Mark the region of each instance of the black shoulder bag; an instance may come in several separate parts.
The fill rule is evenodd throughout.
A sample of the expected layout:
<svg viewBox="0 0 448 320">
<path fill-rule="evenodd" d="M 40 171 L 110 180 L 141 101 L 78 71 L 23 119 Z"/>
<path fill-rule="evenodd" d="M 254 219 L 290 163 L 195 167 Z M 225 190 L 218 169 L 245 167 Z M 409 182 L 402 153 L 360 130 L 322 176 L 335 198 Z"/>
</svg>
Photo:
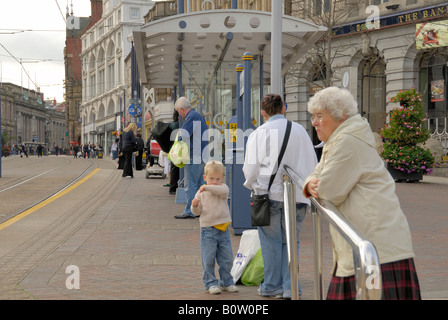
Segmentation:
<svg viewBox="0 0 448 320">
<path fill-rule="evenodd" d="M 280 151 L 276 167 L 277 167 L 277 171 L 271 175 L 267 193 L 262 195 L 255 195 L 252 191 L 251 196 L 251 216 L 252 226 L 270 226 L 270 210 L 269 191 L 273 182 L 279 167 L 286 148 L 288 142 L 292 124 L 288 119 L 287 126 L 281 150 Z"/>
</svg>

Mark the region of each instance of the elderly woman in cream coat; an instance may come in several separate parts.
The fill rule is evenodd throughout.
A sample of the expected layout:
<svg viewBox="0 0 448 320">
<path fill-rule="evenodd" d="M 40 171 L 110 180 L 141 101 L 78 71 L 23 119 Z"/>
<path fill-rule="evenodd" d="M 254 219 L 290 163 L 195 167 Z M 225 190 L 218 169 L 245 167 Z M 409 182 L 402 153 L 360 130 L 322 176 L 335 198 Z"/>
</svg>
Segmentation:
<svg viewBox="0 0 448 320">
<path fill-rule="evenodd" d="M 378 252 L 381 267 L 383 299 L 420 299 L 420 290 L 413 260 L 414 255 L 410 231 L 406 218 L 400 207 L 399 200 L 395 192 L 395 184 L 378 154 L 374 136 L 367 121 L 358 114 L 357 104 L 350 92 L 344 89 L 329 87 L 318 92 L 308 103 L 308 110 L 312 115 L 312 124 L 315 128 L 319 139 L 325 143 L 320 161 L 313 172 L 304 182 L 304 194 L 309 197 L 321 198 L 332 202 L 340 212 L 374 244 Z M 330 228 L 333 245 L 334 266 L 332 278 L 326 299 L 354 299 L 356 295 L 353 256 L 351 247 L 334 229 Z"/>
</svg>

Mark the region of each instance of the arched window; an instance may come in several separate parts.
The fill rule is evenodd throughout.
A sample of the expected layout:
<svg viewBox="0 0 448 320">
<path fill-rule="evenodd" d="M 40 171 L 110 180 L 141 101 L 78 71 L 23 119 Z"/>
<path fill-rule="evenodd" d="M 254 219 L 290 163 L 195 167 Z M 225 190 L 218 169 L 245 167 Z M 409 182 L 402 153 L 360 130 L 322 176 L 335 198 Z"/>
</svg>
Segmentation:
<svg viewBox="0 0 448 320">
<path fill-rule="evenodd" d="M 435 125 L 437 117 L 439 126 L 444 126 L 444 118 L 448 117 L 447 106 L 447 95 L 446 91 L 447 87 L 447 56 L 436 50 L 427 53 L 423 56 L 420 62 L 420 83 L 419 90 L 423 96 L 422 97 L 425 109 L 429 116 L 430 122 L 430 128 L 431 132 L 435 131 Z"/>
<path fill-rule="evenodd" d="M 385 69 L 386 69 L 384 61 L 380 56 L 372 56 L 361 61 L 359 68 L 361 80 L 361 99 L 360 114 L 368 120 L 373 132 L 375 132 L 384 127 L 386 119 L 386 86 Z"/>
</svg>

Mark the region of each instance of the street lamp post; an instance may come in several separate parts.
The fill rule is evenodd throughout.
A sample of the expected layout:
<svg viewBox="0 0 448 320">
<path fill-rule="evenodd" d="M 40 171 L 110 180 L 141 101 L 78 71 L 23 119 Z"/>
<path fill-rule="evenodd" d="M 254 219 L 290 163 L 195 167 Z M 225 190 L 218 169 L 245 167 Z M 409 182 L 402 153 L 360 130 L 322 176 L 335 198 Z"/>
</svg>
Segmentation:
<svg viewBox="0 0 448 320">
<path fill-rule="evenodd" d="M 282 81 L 282 1 L 272 0 L 271 27 L 272 38 L 271 39 L 271 93 L 279 94 L 283 98 Z"/>
</svg>

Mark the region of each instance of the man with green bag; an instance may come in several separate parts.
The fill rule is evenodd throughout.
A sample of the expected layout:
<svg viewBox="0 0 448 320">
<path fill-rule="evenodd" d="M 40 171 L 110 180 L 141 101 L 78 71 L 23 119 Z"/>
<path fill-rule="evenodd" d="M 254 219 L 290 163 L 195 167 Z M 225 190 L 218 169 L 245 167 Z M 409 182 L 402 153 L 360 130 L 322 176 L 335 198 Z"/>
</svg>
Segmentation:
<svg viewBox="0 0 448 320">
<path fill-rule="evenodd" d="M 195 216 L 191 210 L 191 204 L 200 186 L 204 184 L 203 176 L 204 166 L 207 159 L 203 159 L 203 149 L 208 145 L 208 137 L 204 136 L 204 133 L 207 129 L 207 125 L 202 115 L 192 108 L 190 102 L 184 97 L 180 97 L 175 104 L 175 108 L 178 112 L 185 120 L 184 124 L 180 130 L 179 140 L 186 142 L 189 147 L 189 162 L 185 164 L 184 169 L 185 195 L 187 202 L 183 213 L 173 216 L 177 219 L 186 219 L 195 218 Z"/>
</svg>

